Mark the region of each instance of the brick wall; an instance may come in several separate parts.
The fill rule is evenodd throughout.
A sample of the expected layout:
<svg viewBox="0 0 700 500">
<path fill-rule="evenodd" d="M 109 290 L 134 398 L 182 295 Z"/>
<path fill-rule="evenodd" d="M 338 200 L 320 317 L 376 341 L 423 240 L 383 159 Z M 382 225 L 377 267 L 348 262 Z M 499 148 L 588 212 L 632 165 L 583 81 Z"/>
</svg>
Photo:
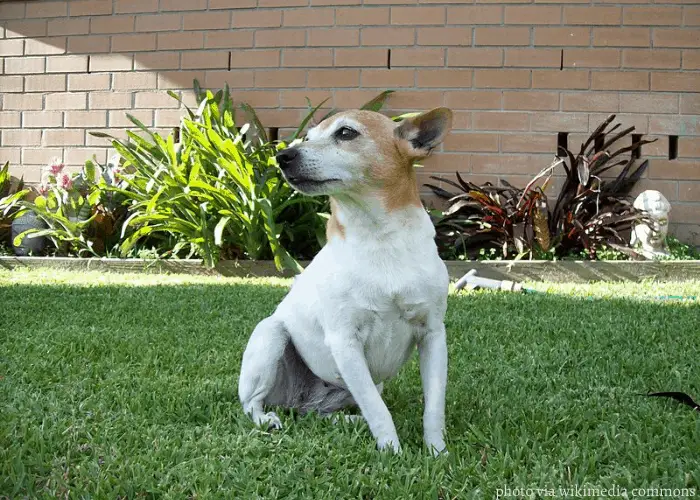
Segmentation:
<svg viewBox="0 0 700 500">
<path fill-rule="evenodd" d="M 94 154 L 103 162 L 107 156 L 104 140 L 87 135 L 88 130 L 108 130 L 120 135 L 128 125 L 125 114 L 128 110 L 148 125 L 168 130 L 177 124 L 181 111 L 164 90 L 174 90 L 191 104 L 190 82 L 197 77 L 206 87 L 220 87 L 226 82 L 235 89 L 236 98 L 257 107 L 266 126 L 283 128 L 297 124 L 308 96 L 314 103 L 331 96 L 330 104 L 340 108 L 355 107 L 388 87 L 398 91 L 389 102 L 391 110 L 406 111 L 445 105 L 456 111 L 455 129 L 441 152 L 428 160 L 419 175 L 421 184 L 432 173 L 462 171 L 478 183 L 502 177 L 521 185 L 551 160 L 560 133 L 568 134 L 569 145 L 575 145 L 610 112 L 617 112 L 625 124 L 635 124 L 639 134 L 660 139 L 642 150 L 652 163 L 641 188 L 659 188 L 673 203 L 674 230 L 679 236 L 700 244 L 700 7 L 697 0 L 663 0 L 652 3 L 642 0 L 495 1 L 423 0 L 130 0 L 0 1 L 0 161 L 11 160 L 15 172 L 36 182 L 40 166 L 56 155 L 70 165 L 79 165 Z"/>
</svg>

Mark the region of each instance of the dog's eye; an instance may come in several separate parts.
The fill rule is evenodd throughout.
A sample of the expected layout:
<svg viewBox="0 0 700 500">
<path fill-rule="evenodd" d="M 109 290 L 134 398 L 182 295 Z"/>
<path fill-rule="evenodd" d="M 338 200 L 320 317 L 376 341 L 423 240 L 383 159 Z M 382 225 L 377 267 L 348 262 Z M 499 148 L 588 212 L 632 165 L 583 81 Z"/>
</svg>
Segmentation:
<svg viewBox="0 0 700 500">
<path fill-rule="evenodd" d="M 357 131 L 349 127 L 345 126 L 338 129 L 335 133 L 335 137 L 340 140 L 345 141 L 353 140 L 360 135 Z"/>
</svg>

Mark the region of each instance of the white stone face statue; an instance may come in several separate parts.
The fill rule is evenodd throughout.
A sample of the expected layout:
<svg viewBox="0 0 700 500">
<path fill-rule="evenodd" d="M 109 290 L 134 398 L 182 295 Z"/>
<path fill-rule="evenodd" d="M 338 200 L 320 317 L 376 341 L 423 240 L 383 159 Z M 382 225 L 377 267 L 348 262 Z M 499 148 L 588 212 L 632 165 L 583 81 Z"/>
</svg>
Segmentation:
<svg viewBox="0 0 700 500">
<path fill-rule="evenodd" d="M 638 209 L 646 211 L 653 221 L 653 225 L 642 224 L 638 224 L 633 227 L 631 238 L 631 245 L 636 248 L 646 257 L 651 259 L 655 257 L 667 256 L 668 253 L 665 242 L 668 231 L 670 204 L 663 194 L 655 190 L 646 190 L 638 195 L 634 202 L 633 206 Z"/>
</svg>

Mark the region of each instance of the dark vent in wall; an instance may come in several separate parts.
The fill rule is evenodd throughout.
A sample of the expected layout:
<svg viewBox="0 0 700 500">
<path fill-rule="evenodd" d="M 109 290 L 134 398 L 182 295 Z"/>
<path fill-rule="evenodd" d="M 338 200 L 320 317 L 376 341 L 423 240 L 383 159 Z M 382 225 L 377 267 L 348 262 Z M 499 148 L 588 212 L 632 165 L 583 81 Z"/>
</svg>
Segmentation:
<svg viewBox="0 0 700 500">
<path fill-rule="evenodd" d="M 568 132 L 559 132 L 557 136 L 557 156 L 562 156 L 566 155 L 565 150 L 568 150 Z"/>
<path fill-rule="evenodd" d="M 673 160 L 677 159 L 678 155 L 678 136 L 674 135 L 670 135 L 672 136 L 669 136 L 669 147 L 668 156 L 669 160 Z"/>
<path fill-rule="evenodd" d="M 391 49 L 387 49 L 387 69 L 391 69 Z"/>
<path fill-rule="evenodd" d="M 641 146 L 636 149 L 632 151 L 632 158 L 638 159 L 641 158 L 642 154 L 642 148 Z M 632 146 L 642 140 L 643 135 L 641 134 L 632 134 Z"/>
<path fill-rule="evenodd" d="M 273 142 L 278 141 L 279 137 L 279 128 L 275 127 L 271 127 L 269 130 L 268 136 L 270 142 Z"/>
<path fill-rule="evenodd" d="M 173 139 L 175 143 L 181 142 L 180 141 L 180 128 L 178 127 L 174 127 L 172 131 L 173 133 Z"/>
</svg>

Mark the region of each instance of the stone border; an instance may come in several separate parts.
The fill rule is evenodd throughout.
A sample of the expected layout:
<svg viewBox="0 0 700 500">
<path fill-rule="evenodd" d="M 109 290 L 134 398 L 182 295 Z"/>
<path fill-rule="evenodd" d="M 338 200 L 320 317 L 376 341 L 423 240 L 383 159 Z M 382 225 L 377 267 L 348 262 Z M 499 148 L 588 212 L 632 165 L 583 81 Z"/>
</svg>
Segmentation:
<svg viewBox="0 0 700 500">
<path fill-rule="evenodd" d="M 683 281 L 700 280 L 700 260 L 637 261 L 446 261 L 451 279 L 458 279 L 471 269 L 476 269 L 479 276 L 496 279 L 508 279 L 514 281 L 538 281 L 583 283 L 593 281 L 640 281 L 649 279 Z M 213 269 L 204 267 L 199 260 L 167 260 L 47 257 L 11 257 L 0 257 L 0 268 L 11 269 L 34 268 L 121 272 L 191 274 L 202 275 L 248 277 L 293 276 L 292 272 L 279 273 L 271 261 L 222 261 Z"/>
</svg>

